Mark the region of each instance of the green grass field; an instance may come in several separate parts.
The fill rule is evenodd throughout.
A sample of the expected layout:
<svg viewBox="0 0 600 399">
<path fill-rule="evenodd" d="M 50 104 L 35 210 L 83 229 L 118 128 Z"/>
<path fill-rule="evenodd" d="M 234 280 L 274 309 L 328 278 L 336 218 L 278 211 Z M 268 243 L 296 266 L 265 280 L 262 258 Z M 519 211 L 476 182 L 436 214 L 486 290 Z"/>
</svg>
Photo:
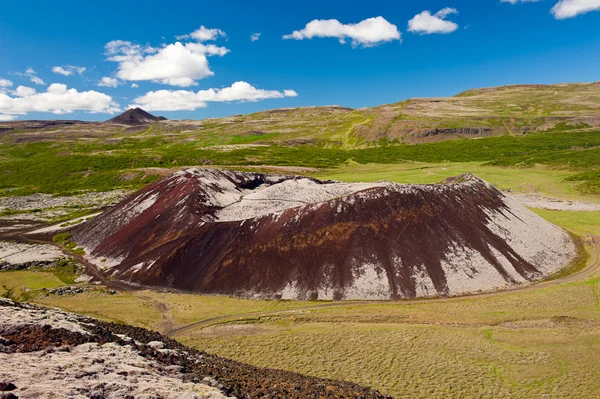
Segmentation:
<svg viewBox="0 0 600 399">
<path fill-rule="evenodd" d="M 0 272 L 0 297 L 4 297 L 21 300 L 29 298 L 30 295 L 37 295 L 42 288 L 50 289 L 65 285 L 60 278 L 50 272 L 13 271 Z"/>
<path fill-rule="evenodd" d="M 262 300 L 246 300 L 226 297 L 185 294 L 164 293 L 151 291 L 143 291 L 131 293 L 120 293 L 116 295 L 109 295 L 101 291 L 88 293 L 66 297 L 56 296 L 36 297 L 35 302 L 48 306 L 56 307 L 106 320 L 136 325 L 164 332 L 171 328 L 177 328 L 197 321 L 243 313 L 260 312 L 277 312 L 314 306 L 315 302 L 274 301 Z M 163 315 L 168 316 L 168 320 L 163 319 Z M 164 304 L 166 309 L 160 306 Z"/>
<path fill-rule="evenodd" d="M 547 220 L 564 228 L 578 235 L 588 235 L 592 234 L 596 235 L 600 235 L 600 212 L 596 211 L 591 211 L 587 212 L 583 211 L 579 212 L 559 211 L 540 209 L 534 209 L 535 212 Z"/>
<path fill-rule="evenodd" d="M 249 326 L 227 326 L 201 332 L 183 342 L 220 355 L 264 367 L 279 368 L 316 376 L 348 380 L 372 387 L 398 398 L 594 398 L 600 388 L 598 377 L 600 370 L 595 352 L 599 349 L 597 325 L 586 321 L 563 322 L 559 319 L 528 322 L 510 322 L 497 326 L 474 326 L 464 325 L 448 326 L 388 323 L 367 323 L 356 321 L 329 323 L 293 322 L 265 323 Z"/>
<path fill-rule="evenodd" d="M 177 338 L 185 343 L 206 351 L 260 366 L 290 370 L 317 376 L 350 380 L 379 389 L 396 397 L 427 398 L 537 398 L 546 396 L 554 398 L 592 398 L 599 388 L 600 365 L 596 356 L 600 347 L 600 277 L 593 277 L 580 282 L 485 298 L 480 297 L 412 302 L 387 302 L 300 311 L 316 304 L 287 301 L 251 301 L 228 298 L 146 292 L 111 295 L 98 291 L 72 296 L 35 297 L 33 301 L 47 306 L 58 307 L 104 319 L 158 329 L 164 321 L 154 302 L 165 303 L 175 326 L 222 315 L 263 311 L 272 312 L 271 316 L 253 317 L 186 332 Z M 52 273 L 9 272 L 0 274 L 2 284 L 36 289 L 63 285 Z M 292 314 L 277 314 L 292 308 L 301 310 Z"/>
<path fill-rule="evenodd" d="M 259 366 L 279 368 L 322 377 L 346 379 L 373 387 L 399 398 L 594 398 L 600 388 L 600 363 L 596 357 L 600 347 L 600 280 L 597 276 L 579 282 L 525 292 L 511 293 L 485 298 L 469 298 L 398 303 L 376 303 L 369 305 L 356 305 L 307 311 L 299 314 L 234 322 L 188 332 L 177 339 L 196 348 Z"/>
<path fill-rule="evenodd" d="M 524 193 L 539 193 L 551 197 L 574 200 L 582 200 L 594 202 L 600 202 L 600 197 L 579 193 L 575 188 L 577 183 L 565 180 L 574 174 L 571 171 L 540 166 L 528 168 L 509 168 L 484 165 L 480 162 L 424 163 L 415 162 L 400 164 L 370 164 L 366 165 L 356 164 L 346 165 L 336 168 L 329 169 L 313 175 L 318 178 L 348 181 L 362 181 L 371 182 L 384 180 L 408 184 L 421 184 L 438 183 L 449 177 L 471 172 L 480 177 L 501 190 L 511 190 Z"/>
<path fill-rule="evenodd" d="M 470 163 L 511 169 L 534 179 L 545 175 L 520 171 L 552 170 L 565 179 L 570 178 L 569 186 L 575 191 L 588 194 L 599 194 L 600 170 L 600 134 L 594 131 L 568 132 L 557 133 L 536 133 L 517 137 L 509 135 L 472 140 L 458 140 L 416 145 L 394 145 L 350 150 L 315 145 L 291 147 L 273 145 L 265 147 L 246 147 L 228 151 L 212 149 L 194 141 L 173 142 L 162 136 L 149 137 L 145 136 L 125 137 L 117 141 L 105 142 L 96 141 L 15 143 L 0 142 L 0 166 L 3 172 L 0 178 L 0 195 L 21 195 L 37 192 L 56 194 L 66 194 L 83 191 L 105 191 L 117 188 L 138 188 L 159 178 L 143 168 L 174 168 L 187 166 L 218 165 L 227 167 L 262 166 L 283 166 L 328 168 L 351 168 L 356 165 L 367 166 L 371 164 L 388 165 L 402 165 L 413 162 L 441 164 L 451 162 L 463 164 Z M 383 166 L 381 176 L 389 175 L 383 170 L 389 166 Z M 532 185 L 544 185 L 533 180 Z"/>
<path fill-rule="evenodd" d="M 376 388 L 397 398 L 593 398 L 600 388 L 600 364 L 596 355 L 600 349 L 600 275 L 594 275 L 581 281 L 492 296 L 397 302 L 377 302 L 316 308 L 323 302 L 256 301 L 214 296 L 203 296 L 145 291 L 110 295 L 101 289 L 70 296 L 38 295 L 33 291 L 29 299 L 41 305 L 57 307 L 106 320 L 136 325 L 161 331 L 199 321 L 229 315 L 247 315 L 214 323 L 209 327 L 187 330 L 175 336 L 178 340 L 202 350 L 259 366 L 284 369 L 322 377 L 349 380 Z M 0 272 L 1 286 L 33 290 L 64 285 L 52 272 Z M 569 212 L 561 212 L 566 215 L 555 221 L 567 228 L 575 222 Z M 256 317 L 252 312 L 265 312 Z"/>
</svg>

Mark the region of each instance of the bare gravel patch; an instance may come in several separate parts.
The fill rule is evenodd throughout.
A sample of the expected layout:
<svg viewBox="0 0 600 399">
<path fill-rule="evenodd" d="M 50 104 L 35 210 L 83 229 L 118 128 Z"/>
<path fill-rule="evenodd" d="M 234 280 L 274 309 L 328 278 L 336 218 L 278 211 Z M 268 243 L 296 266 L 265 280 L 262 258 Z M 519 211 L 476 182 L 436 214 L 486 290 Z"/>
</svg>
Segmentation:
<svg viewBox="0 0 600 399">
<path fill-rule="evenodd" d="M 115 191 L 86 193 L 74 196 L 54 196 L 47 194 L 35 194 L 27 196 L 17 196 L 0 198 L 0 209 L 17 210 L 29 210 L 76 206 L 83 207 L 97 207 L 108 206 L 116 203 L 126 197 L 129 192 L 125 190 L 113 190 Z"/>
<path fill-rule="evenodd" d="M 569 200 L 547 197 L 540 194 L 529 194 L 507 193 L 503 193 L 508 197 L 513 199 L 530 208 L 538 208 L 552 210 L 581 211 L 600 211 L 600 204 L 598 203 L 582 201 Z"/>
<path fill-rule="evenodd" d="M 35 262 L 47 262 L 64 257 L 63 253 L 56 247 L 52 245 L 40 244 L 30 244 L 4 241 L 0 241 L 0 266 L 4 263 L 15 265 L 25 264 Z"/>
</svg>

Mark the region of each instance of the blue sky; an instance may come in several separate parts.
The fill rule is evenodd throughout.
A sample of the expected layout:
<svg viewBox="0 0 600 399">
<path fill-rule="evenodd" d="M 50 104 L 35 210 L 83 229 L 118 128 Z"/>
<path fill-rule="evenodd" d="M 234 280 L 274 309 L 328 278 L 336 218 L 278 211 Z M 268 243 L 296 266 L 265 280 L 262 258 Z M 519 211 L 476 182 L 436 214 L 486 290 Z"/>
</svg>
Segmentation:
<svg viewBox="0 0 600 399">
<path fill-rule="evenodd" d="M 338 104 L 355 108 L 396 102 L 412 97 L 452 95 L 471 88 L 522 83 L 586 82 L 600 80 L 600 0 L 577 0 L 503 1 L 499 0 L 347 1 L 190 1 L 118 1 L 86 2 L 66 0 L 57 1 L 4 2 L 0 23 L 0 120 L 21 119 L 68 119 L 103 120 L 131 105 L 139 105 L 172 119 L 217 117 L 282 107 Z M 260 33 L 258 40 L 251 41 L 252 33 Z"/>
</svg>

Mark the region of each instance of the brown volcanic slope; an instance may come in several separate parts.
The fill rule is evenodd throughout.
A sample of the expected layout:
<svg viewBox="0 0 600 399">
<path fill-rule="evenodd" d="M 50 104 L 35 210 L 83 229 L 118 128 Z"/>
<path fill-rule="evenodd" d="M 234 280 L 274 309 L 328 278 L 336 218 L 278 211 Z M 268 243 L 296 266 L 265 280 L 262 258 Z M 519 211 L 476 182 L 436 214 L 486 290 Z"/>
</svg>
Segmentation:
<svg viewBox="0 0 600 399">
<path fill-rule="evenodd" d="M 136 108 L 134 109 L 130 109 L 119 115 L 105 122 L 111 124 L 116 124 L 131 125 L 133 126 L 138 125 L 151 124 L 160 121 L 166 120 L 166 118 L 161 116 L 157 117 L 147 112 L 140 108 Z"/>
<path fill-rule="evenodd" d="M 402 185 L 390 183 L 342 183 L 308 178 L 202 169 L 188 169 L 176 173 L 146 187 L 103 214 L 73 229 L 73 239 L 85 248 L 89 259 L 118 279 L 144 285 L 168 287 L 203 293 L 270 298 L 310 299 L 390 299 L 462 294 L 506 288 L 540 279 L 558 270 L 575 256 L 576 248 L 566 233 L 523 207 L 477 177 L 465 175 L 438 185 Z"/>
</svg>

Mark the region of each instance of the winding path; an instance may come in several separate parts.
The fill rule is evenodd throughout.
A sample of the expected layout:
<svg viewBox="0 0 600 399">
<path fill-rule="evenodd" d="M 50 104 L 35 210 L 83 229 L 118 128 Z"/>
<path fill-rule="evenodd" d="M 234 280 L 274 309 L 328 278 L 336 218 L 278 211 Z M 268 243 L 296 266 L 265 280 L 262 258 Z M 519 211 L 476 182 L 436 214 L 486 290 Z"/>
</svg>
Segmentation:
<svg viewBox="0 0 600 399">
<path fill-rule="evenodd" d="M 438 299 L 408 299 L 392 302 L 395 303 L 408 303 L 412 304 L 437 302 L 438 301 L 449 302 L 462 300 L 466 298 L 486 298 L 517 293 L 534 291 L 542 288 L 546 288 L 568 283 L 580 281 L 592 276 L 596 273 L 600 273 L 600 236 L 591 236 L 595 248 L 593 262 L 582 270 L 568 276 L 552 280 L 548 280 L 535 284 L 520 288 L 495 292 Z M 165 335 L 173 337 L 194 329 L 208 327 L 212 325 L 236 321 L 241 321 L 268 316 L 278 316 L 305 311 L 316 310 L 325 308 L 355 306 L 358 305 L 373 305 L 392 301 L 342 301 L 320 304 L 320 305 L 300 307 L 283 311 L 263 311 L 251 312 L 211 318 L 202 320 L 167 331 Z"/>
</svg>

